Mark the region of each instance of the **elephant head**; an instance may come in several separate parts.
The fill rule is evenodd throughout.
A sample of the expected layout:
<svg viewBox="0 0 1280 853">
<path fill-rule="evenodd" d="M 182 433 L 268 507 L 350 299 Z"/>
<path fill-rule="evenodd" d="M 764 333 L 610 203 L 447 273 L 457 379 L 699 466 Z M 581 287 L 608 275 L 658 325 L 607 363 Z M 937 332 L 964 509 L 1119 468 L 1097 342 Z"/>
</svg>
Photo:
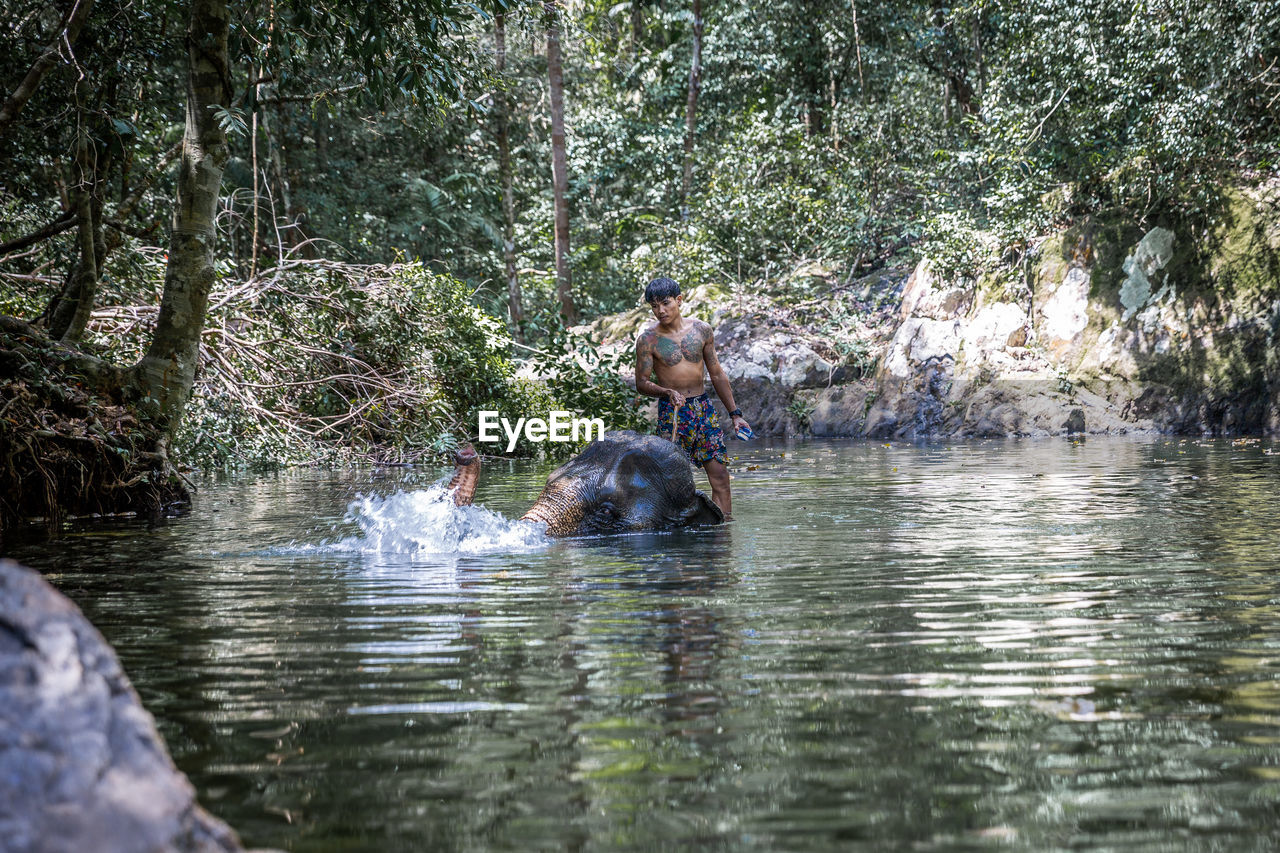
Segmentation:
<svg viewBox="0 0 1280 853">
<path fill-rule="evenodd" d="M 551 474 L 544 489 L 522 520 L 545 523 L 550 536 L 571 536 L 661 529 L 723 522 L 723 513 L 704 493 L 694 487 L 690 462 L 674 444 L 664 438 L 627 431 L 614 431 L 589 444 L 582 452 Z M 479 474 L 479 459 L 469 447 L 458 454 L 456 471 L 452 483 L 455 504 L 471 504 Z"/>
</svg>

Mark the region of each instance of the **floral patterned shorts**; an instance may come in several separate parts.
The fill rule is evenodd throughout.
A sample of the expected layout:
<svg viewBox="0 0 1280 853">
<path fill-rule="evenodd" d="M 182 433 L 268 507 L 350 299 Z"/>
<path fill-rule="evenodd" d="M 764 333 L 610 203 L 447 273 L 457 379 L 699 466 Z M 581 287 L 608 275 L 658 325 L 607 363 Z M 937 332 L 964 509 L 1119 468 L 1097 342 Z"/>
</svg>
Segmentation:
<svg viewBox="0 0 1280 853">
<path fill-rule="evenodd" d="M 711 459 L 727 464 L 727 454 L 722 431 L 718 425 L 718 417 L 707 393 L 697 397 L 687 398 L 679 413 L 675 442 L 696 465 L 703 466 Z M 667 397 L 659 398 L 658 435 L 671 438 L 674 407 Z"/>
</svg>

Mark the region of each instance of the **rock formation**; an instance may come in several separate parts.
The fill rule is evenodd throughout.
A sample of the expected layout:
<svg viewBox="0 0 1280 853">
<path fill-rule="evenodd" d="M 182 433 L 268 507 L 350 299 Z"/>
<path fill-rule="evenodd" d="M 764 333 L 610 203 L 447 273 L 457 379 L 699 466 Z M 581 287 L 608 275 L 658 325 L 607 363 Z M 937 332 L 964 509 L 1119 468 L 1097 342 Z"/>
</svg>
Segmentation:
<svg viewBox="0 0 1280 853">
<path fill-rule="evenodd" d="M 172 762 L 154 724 L 122 670 L 115 653 L 74 604 L 49 585 L 39 574 L 9 561 L 0 561 L 0 846 L 9 853 L 119 853 L 163 851 L 218 853 L 242 850 L 233 831 L 198 806 L 193 787 Z"/>
<path fill-rule="evenodd" d="M 1108 229 L 1092 224 L 1042 242 L 1035 249 L 1028 282 L 980 280 L 955 283 L 936 275 L 928 260 L 918 265 L 903 294 L 902 319 L 877 372 L 874 403 L 862 428 L 871 437 L 980 436 L 1144 432 L 1227 434 L 1280 431 L 1280 181 L 1238 194 L 1219 231 L 1198 240 L 1159 225 L 1142 232 L 1120 226 Z"/>
</svg>

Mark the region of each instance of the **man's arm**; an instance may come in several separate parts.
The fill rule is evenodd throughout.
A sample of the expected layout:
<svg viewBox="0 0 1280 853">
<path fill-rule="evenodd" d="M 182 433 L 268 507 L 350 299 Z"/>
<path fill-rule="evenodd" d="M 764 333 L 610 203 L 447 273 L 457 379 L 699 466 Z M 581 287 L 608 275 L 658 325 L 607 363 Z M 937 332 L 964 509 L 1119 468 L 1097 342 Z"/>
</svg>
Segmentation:
<svg viewBox="0 0 1280 853">
<path fill-rule="evenodd" d="M 704 345 L 703 354 L 710 380 L 717 395 L 730 413 L 738 410 L 728 378 L 719 361 L 715 350 L 714 339 L 714 332 L 708 328 L 707 340 Z M 739 414 L 731 415 L 735 431 L 749 426 L 748 422 Z"/>
<path fill-rule="evenodd" d="M 635 380 L 637 392 L 648 396 L 659 397 L 667 397 L 677 408 L 685 403 L 684 396 L 677 391 L 656 384 L 649 378 L 653 373 L 654 345 L 656 334 L 651 330 L 641 334 L 637 341 L 636 348 L 636 363 Z"/>
</svg>

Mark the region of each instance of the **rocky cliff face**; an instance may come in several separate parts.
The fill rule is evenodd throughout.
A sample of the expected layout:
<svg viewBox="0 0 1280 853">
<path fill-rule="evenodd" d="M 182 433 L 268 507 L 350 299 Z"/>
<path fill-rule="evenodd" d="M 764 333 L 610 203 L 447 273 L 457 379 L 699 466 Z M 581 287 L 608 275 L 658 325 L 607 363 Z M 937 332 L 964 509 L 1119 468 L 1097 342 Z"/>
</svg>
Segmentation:
<svg viewBox="0 0 1280 853">
<path fill-rule="evenodd" d="M 198 806 L 191 783 L 174 766 L 152 720 L 123 673 L 116 655 L 78 609 L 32 570 L 0 560 L 0 845 L 6 852 L 53 851 L 224 853 L 242 850 L 233 832 Z"/>
<path fill-rule="evenodd" d="M 1160 225 L 1141 232 L 1122 227 L 1087 226 L 1041 243 L 1025 284 L 989 280 L 957 284 L 939 277 L 927 261 L 918 265 L 904 291 L 901 320 L 877 372 L 874 400 L 861 431 L 872 437 L 977 436 L 1139 431 L 1222 434 L 1280 431 L 1280 188 L 1279 181 L 1234 196 L 1229 215 L 1217 233 L 1193 235 Z"/>
</svg>

